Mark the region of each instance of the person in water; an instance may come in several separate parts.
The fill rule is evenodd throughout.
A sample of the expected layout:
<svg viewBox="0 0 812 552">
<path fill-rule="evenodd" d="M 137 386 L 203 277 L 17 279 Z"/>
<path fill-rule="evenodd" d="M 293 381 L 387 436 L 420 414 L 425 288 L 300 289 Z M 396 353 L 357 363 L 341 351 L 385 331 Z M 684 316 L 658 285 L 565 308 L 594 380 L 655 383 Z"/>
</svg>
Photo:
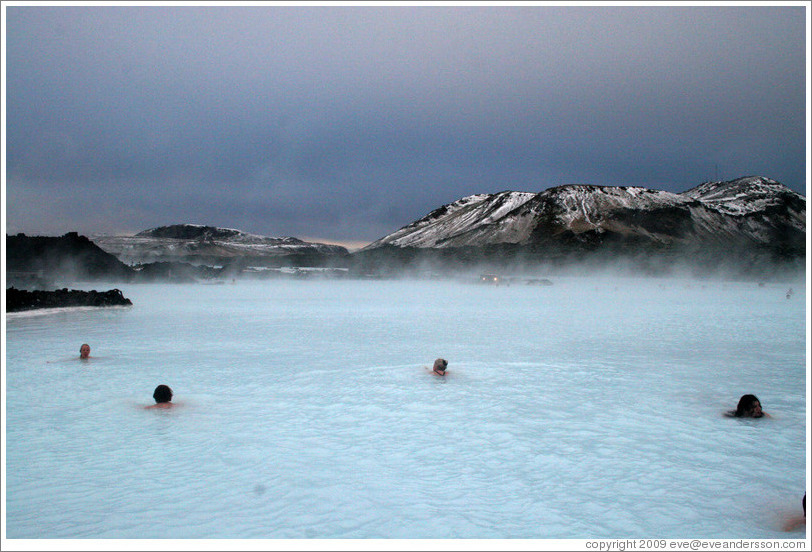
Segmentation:
<svg viewBox="0 0 812 552">
<path fill-rule="evenodd" d="M 173 393 L 170 387 L 166 385 L 158 385 L 154 391 L 153 396 L 156 403 L 157 404 L 148 406 L 147 408 L 171 408 L 173 405 L 172 401 Z"/>
<path fill-rule="evenodd" d="M 755 395 L 747 394 L 741 397 L 735 411 L 728 412 L 728 416 L 733 417 L 755 418 L 770 417 L 770 415 L 763 411 L 759 400 Z"/>
<path fill-rule="evenodd" d="M 795 516 L 791 518 L 785 523 L 784 528 L 785 531 L 796 531 L 805 528 L 806 524 L 806 510 L 805 506 L 806 498 L 806 494 L 805 492 L 802 500 L 803 516 Z"/>
<path fill-rule="evenodd" d="M 90 356 L 90 346 L 86 343 L 81 345 L 80 350 L 80 359 L 88 359 Z"/>
<path fill-rule="evenodd" d="M 439 358 L 435 360 L 432 371 L 436 375 L 441 376 L 445 376 L 446 371 L 448 363 L 446 359 Z"/>
</svg>

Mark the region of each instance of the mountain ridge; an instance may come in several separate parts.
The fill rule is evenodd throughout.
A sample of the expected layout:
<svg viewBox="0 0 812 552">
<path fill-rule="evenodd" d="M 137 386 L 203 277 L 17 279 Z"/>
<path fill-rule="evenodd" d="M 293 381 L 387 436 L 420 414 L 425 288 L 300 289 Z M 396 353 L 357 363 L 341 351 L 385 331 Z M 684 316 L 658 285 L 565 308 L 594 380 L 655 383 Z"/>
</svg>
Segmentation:
<svg viewBox="0 0 812 552">
<path fill-rule="evenodd" d="M 552 187 L 540 192 L 507 191 L 466 196 L 441 207 L 351 254 L 342 246 L 306 242 L 297 238 L 260 236 L 234 229 L 194 224 L 180 224 L 156 227 L 128 236 L 94 236 L 92 241 L 73 232 L 57 238 L 6 235 L 8 268 L 18 281 L 46 276 L 56 279 L 71 274 L 81 278 L 113 277 L 119 279 L 190 281 L 237 275 L 275 275 L 274 269 L 309 267 L 364 277 L 461 270 L 562 270 L 581 267 L 595 268 L 624 265 L 649 274 L 667 274 L 690 265 L 696 275 L 723 274 L 752 276 L 805 271 L 806 243 L 806 198 L 773 180 L 762 177 L 745 177 L 734 180 L 707 182 L 680 193 L 638 187 L 573 184 Z"/>
<path fill-rule="evenodd" d="M 247 233 L 236 229 L 187 223 L 156 227 L 139 232 L 131 236 L 119 236 L 99 235 L 91 237 L 97 245 L 126 263 L 135 264 L 150 262 L 189 262 L 193 264 L 228 264 L 232 262 L 250 262 L 258 265 L 277 264 L 289 260 L 322 259 L 347 256 L 349 252 L 346 248 L 337 245 L 308 242 L 292 237 L 272 237 Z"/>
<path fill-rule="evenodd" d="M 641 187 L 582 185 L 565 185 L 553 187 L 538 193 L 509 191 L 468 196 L 434 210 L 429 214 L 366 246 L 363 250 L 368 251 L 384 246 L 430 248 L 443 248 L 493 245 L 505 243 L 521 245 L 555 241 L 555 237 L 569 232 L 576 237 L 592 233 L 647 240 L 665 245 L 694 242 L 723 243 L 731 240 L 768 245 L 772 239 L 788 239 L 797 246 L 802 244 L 805 231 L 805 198 L 775 181 L 761 177 L 746 177 L 726 182 L 706 182 L 681 194 Z"/>
<path fill-rule="evenodd" d="M 573 184 L 552 187 L 537 193 L 508 191 L 467 196 L 437 209 L 354 253 L 356 264 L 371 272 L 395 273 L 400 270 L 480 269 L 493 271 L 534 267 L 546 270 L 587 269 L 616 266 L 650 275 L 661 275 L 687 271 L 698 276 L 721 275 L 753 277 L 804 272 L 806 252 L 806 198 L 771 179 L 755 176 L 726 181 L 706 182 L 680 193 L 640 187 Z"/>
</svg>

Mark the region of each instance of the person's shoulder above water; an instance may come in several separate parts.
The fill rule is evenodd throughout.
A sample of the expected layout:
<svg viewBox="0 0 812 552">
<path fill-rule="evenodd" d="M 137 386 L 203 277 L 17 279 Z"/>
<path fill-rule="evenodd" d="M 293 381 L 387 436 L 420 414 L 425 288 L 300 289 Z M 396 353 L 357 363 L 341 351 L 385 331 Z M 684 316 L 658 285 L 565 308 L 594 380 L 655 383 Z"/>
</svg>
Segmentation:
<svg viewBox="0 0 812 552">
<path fill-rule="evenodd" d="M 151 409 L 158 408 L 165 409 L 174 407 L 177 404 L 170 402 L 172 401 L 173 393 L 170 387 L 162 384 L 157 386 L 153 393 L 153 397 L 156 403 L 156 404 L 148 406 L 144 408 Z"/>
<path fill-rule="evenodd" d="M 746 394 L 741 397 L 735 410 L 727 412 L 726 416 L 730 417 L 745 418 L 760 418 L 765 417 L 770 418 L 771 416 L 762 410 L 762 406 L 758 398 L 754 395 L 750 394 Z"/>
</svg>

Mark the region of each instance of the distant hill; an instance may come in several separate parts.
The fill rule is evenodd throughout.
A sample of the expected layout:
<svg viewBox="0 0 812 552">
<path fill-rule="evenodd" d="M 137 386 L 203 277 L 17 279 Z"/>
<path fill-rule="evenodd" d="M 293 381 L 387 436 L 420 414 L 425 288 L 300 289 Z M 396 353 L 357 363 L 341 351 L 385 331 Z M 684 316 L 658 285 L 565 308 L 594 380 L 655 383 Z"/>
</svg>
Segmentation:
<svg viewBox="0 0 812 552">
<path fill-rule="evenodd" d="M 398 274 L 403 270 L 500 269 L 544 266 L 551 269 L 567 269 L 574 266 L 601 268 L 617 263 L 647 274 L 667 274 L 682 267 L 700 275 L 723 273 L 759 278 L 789 271 L 797 273 L 805 270 L 806 238 L 806 198 L 775 181 L 759 176 L 721 182 L 707 182 L 680 194 L 644 188 L 585 185 L 562 185 L 538 193 L 510 191 L 468 196 L 443 206 L 352 254 L 340 246 L 306 242 L 292 237 L 269 237 L 245 233 L 239 230 L 191 224 L 180 224 L 149 229 L 132 236 L 94 236 L 92 240 L 73 232 L 60 237 L 31 237 L 21 234 L 6 237 L 8 283 L 33 282 L 16 287 L 46 288 L 41 282 L 79 280 L 192 282 L 248 274 L 256 268 L 311 267 L 339 269 L 362 277 Z"/>
<path fill-rule="evenodd" d="M 509 191 L 469 196 L 439 208 L 420 219 L 374 242 L 359 252 L 358 261 L 380 267 L 388 257 L 392 264 L 413 264 L 429 260 L 467 264 L 486 263 L 502 265 L 518 262 L 565 264 L 587 261 L 633 260 L 656 269 L 685 262 L 708 272 L 724 264 L 746 272 L 762 266 L 800 268 L 804 265 L 806 234 L 806 199 L 779 183 L 765 177 L 746 177 L 726 182 L 708 182 L 680 194 L 637 187 L 616 187 L 585 185 L 568 185 L 551 188 L 539 193 Z"/>
<path fill-rule="evenodd" d="M 193 224 L 178 224 L 149 229 L 130 236 L 93 236 L 93 241 L 106 251 L 128 264 L 163 262 L 182 262 L 198 265 L 230 265 L 234 264 L 264 266 L 306 265 L 321 266 L 349 256 L 346 248 L 340 246 L 307 242 L 291 237 L 269 237 L 245 233 L 240 230 Z"/>
<path fill-rule="evenodd" d="M 25 280 L 32 276 L 42 278 L 45 282 L 55 278 L 66 280 L 89 280 L 128 281 L 134 276 L 134 270 L 100 248 L 85 236 L 80 236 L 74 231 L 59 237 L 15 235 L 6 237 L 6 259 L 7 281 L 12 284 L 19 279 Z"/>
</svg>

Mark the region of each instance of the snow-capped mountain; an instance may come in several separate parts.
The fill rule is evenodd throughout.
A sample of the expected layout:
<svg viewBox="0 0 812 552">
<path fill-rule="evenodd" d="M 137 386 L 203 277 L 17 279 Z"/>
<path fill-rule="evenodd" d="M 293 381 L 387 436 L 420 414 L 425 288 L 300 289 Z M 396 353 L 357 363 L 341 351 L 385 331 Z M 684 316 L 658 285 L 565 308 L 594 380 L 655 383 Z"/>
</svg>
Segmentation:
<svg viewBox="0 0 812 552">
<path fill-rule="evenodd" d="M 307 242 L 291 237 L 270 237 L 246 233 L 239 230 L 192 224 L 180 224 L 148 229 L 132 236 L 92 236 L 93 242 L 105 251 L 114 255 L 122 261 L 129 264 L 169 261 L 179 261 L 192 263 L 219 264 L 235 259 L 260 261 L 292 256 L 343 256 L 349 254 L 346 249 L 340 246 Z"/>
<path fill-rule="evenodd" d="M 401 247 L 445 247 L 451 245 L 466 245 L 464 236 L 469 236 L 485 230 L 496 241 L 516 242 L 522 239 L 523 229 L 514 224 L 510 214 L 535 197 L 534 193 L 505 191 L 497 194 L 483 194 L 469 196 L 435 210 L 423 218 L 369 245 L 367 249 L 375 248 L 379 245 L 389 244 Z"/>
<path fill-rule="evenodd" d="M 677 246 L 732 245 L 804 248 L 806 204 L 804 197 L 774 181 L 763 177 L 748 177 L 726 182 L 708 182 L 680 194 L 637 187 L 616 187 L 585 185 L 563 185 L 535 193 L 505 191 L 499 193 L 468 196 L 441 208 L 366 247 L 366 251 L 384 247 L 441 249 L 463 247 L 481 247 L 507 244 L 540 248 L 547 246 L 578 245 L 594 249 L 606 245 Z"/>
<path fill-rule="evenodd" d="M 786 206 L 791 209 L 801 210 L 791 218 L 803 222 L 805 209 L 805 198 L 776 181 L 762 177 L 746 177 L 724 182 L 706 182 L 681 194 L 709 205 L 723 212 L 734 215 L 744 215 L 769 210 L 769 208 Z"/>
</svg>

